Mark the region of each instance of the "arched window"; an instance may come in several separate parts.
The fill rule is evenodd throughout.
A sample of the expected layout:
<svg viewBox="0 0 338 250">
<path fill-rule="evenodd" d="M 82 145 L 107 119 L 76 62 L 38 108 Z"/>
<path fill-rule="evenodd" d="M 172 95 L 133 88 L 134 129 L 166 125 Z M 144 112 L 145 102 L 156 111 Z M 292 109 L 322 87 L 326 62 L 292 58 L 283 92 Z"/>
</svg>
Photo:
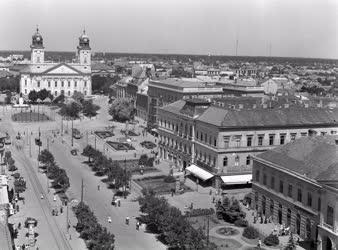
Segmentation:
<svg viewBox="0 0 338 250">
<path fill-rule="evenodd" d="M 306 237 L 307 239 L 311 239 L 311 222 L 309 218 L 307 218 L 306 221 Z"/>
<path fill-rule="evenodd" d="M 301 225 L 301 218 L 300 214 L 297 214 L 296 219 L 296 232 L 299 236 L 300 234 L 300 233 L 301 229 L 300 231 Z"/>
<path fill-rule="evenodd" d="M 225 168 L 228 164 L 228 158 L 225 156 L 223 159 L 223 165 Z"/>
<path fill-rule="evenodd" d="M 264 216 L 266 213 L 266 197 L 264 196 L 262 196 L 262 212 Z"/>
<path fill-rule="evenodd" d="M 286 225 L 289 226 L 291 225 L 291 209 L 288 209 L 287 212 L 287 220 Z"/>
<path fill-rule="evenodd" d="M 236 155 L 235 160 L 235 166 L 239 166 L 239 161 L 240 159 L 238 155 Z"/>
</svg>

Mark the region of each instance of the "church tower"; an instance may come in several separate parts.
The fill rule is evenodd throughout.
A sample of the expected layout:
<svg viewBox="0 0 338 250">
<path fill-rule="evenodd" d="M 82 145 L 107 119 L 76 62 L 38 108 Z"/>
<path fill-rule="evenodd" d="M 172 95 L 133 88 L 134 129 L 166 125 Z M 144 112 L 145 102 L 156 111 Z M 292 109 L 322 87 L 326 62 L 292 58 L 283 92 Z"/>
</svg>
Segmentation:
<svg viewBox="0 0 338 250">
<path fill-rule="evenodd" d="M 79 46 L 77 46 L 77 52 L 79 63 L 82 65 L 90 65 L 91 63 L 91 49 L 89 45 L 89 39 L 87 35 L 85 34 L 85 30 L 84 30 L 82 35 L 79 38 Z"/>
<path fill-rule="evenodd" d="M 39 34 L 39 30 L 37 27 L 36 32 L 32 37 L 32 43 L 30 47 L 31 49 L 31 63 L 34 64 L 40 64 L 44 63 L 44 52 L 43 39 L 40 33 Z"/>
</svg>

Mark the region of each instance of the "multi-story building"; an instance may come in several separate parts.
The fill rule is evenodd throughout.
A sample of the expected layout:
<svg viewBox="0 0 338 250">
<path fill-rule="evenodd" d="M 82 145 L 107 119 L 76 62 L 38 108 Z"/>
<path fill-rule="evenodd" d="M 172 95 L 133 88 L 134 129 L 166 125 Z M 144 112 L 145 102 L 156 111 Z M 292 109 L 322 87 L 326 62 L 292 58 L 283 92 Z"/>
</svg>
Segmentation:
<svg viewBox="0 0 338 250">
<path fill-rule="evenodd" d="M 298 108 L 237 110 L 211 106 L 207 100 L 192 99 L 178 101 L 158 109 L 158 123 L 160 156 L 172 162 L 182 169 L 192 165 L 211 174 L 209 179 L 213 178 L 215 187 L 219 187 L 221 183 L 230 184 L 235 177 L 228 176 L 241 175 L 243 182 L 251 182 L 252 156 L 310 134 L 336 134 L 338 130 L 338 113 L 326 109 L 310 108 Z"/>
<path fill-rule="evenodd" d="M 148 86 L 149 105 L 148 112 L 148 127 L 157 127 L 157 108 L 172 103 L 178 100 L 185 99 L 200 97 L 200 98 L 219 97 L 223 96 L 223 88 L 215 83 L 209 83 L 201 81 L 195 78 L 177 79 L 179 78 L 169 78 L 162 80 L 150 80 Z"/>
<path fill-rule="evenodd" d="M 26 96 L 33 90 L 38 91 L 44 89 L 50 91 L 55 96 L 62 94 L 66 96 L 72 96 L 75 91 L 83 93 L 85 95 L 91 95 L 92 90 L 91 85 L 91 49 L 89 45 L 89 39 L 85 32 L 79 37 L 79 44 L 77 48 L 77 63 L 55 63 L 45 62 L 44 57 L 44 45 L 42 36 L 37 28 L 36 33 L 32 36 L 31 53 L 31 61 L 29 65 L 21 71 L 20 89 L 20 93 Z"/>
<path fill-rule="evenodd" d="M 253 157 L 252 207 L 264 215 L 272 218 L 275 223 L 284 224 L 292 229 L 290 230 L 301 237 L 303 240 L 316 242 L 318 245 L 318 249 L 336 249 L 338 242 L 338 157 L 338 136 L 318 135 L 314 135 L 296 140 L 286 145 L 276 148 Z"/>
</svg>

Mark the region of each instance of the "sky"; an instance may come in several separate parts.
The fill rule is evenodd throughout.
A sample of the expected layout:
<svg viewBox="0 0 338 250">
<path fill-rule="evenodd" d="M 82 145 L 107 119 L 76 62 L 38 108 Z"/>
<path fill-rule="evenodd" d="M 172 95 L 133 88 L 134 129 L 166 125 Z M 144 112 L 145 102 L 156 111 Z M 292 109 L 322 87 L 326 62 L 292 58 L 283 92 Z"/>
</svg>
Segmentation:
<svg viewBox="0 0 338 250">
<path fill-rule="evenodd" d="M 97 52 L 160 53 L 236 55 L 236 40 L 238 45 L 237 55 L 247 56 L 269 56 L 271 47 L 271 56 L 329 58 L 338 59 L 338 0 L 0 0 L 0 50 L 28 50 L 37 24 L 43 37 L 46 50 L 53 51 L 75 51 L 78 42 L 78 38 L 84 28 L 90 39 L 92 50 Z"/>
</svg>

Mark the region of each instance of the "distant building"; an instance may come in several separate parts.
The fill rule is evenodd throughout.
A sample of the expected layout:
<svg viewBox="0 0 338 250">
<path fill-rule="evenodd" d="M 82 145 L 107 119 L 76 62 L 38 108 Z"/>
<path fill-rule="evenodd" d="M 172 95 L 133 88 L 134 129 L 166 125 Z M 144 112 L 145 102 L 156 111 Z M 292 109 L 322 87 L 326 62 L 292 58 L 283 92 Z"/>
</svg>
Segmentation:
<svg viewBox="0 0 338 250">
<path fill-rule="evenodd" d="M 338 243 L 338 136 L 317 135 L 303 138 L 253 157 L 253 162 L 252 207 L 267 217 L 271 217 L 275 223 L 284 224 L 293 232 L 298 235 L 303 239 L 317 244 L 317 249 L 337 249 Z"/>
<path fill-rule="evenodd" d="M 68 97 L 72 96 L 75 91 L 83 93 L 85 95 L 91 95 L 92 90 L 91 77 L 91 49 L 89 45 L 89 39 L 85 32 L 79 37 L 79 44 L 77 48 L 77 63 L 46 63 L 44 60 L 44 48 L 43 39 L 38 29 L 32 37 L 31 52 L 31 63 L 21 71 L 20 89 L 20 93 L 26 96 L 33 90 L 38 91 L 44 89 L 48 90 L 55 96 L 62 94 Z"/>
<path fill-rule="evenodd" d="M 327 109 L 309 108 L 263 109 L 247 109 L 235 110 L 212 106 L 209 101 L 198 99 L 186 99 L 177 101 L 163 107 L 159 107 L 157 116 L 159 139 L 159 152 L 161 158 L 172 162 L 181 169 L 185 169 L 193 164 L 195 169 L 202 169 L 209 178 L 205 179 L 205 176 L 196 176 L 203 180 L 212 180 L 214 187 L 220 187 L 222 183 L 227 184 L 231 183 L 231 176 L 240 175 L 245 183 L 251 181 L 252 157 L 260 153 L 303 137 L 314 134 L 338 134 L 338 111 L 331 111 Z"/>
</svg>

